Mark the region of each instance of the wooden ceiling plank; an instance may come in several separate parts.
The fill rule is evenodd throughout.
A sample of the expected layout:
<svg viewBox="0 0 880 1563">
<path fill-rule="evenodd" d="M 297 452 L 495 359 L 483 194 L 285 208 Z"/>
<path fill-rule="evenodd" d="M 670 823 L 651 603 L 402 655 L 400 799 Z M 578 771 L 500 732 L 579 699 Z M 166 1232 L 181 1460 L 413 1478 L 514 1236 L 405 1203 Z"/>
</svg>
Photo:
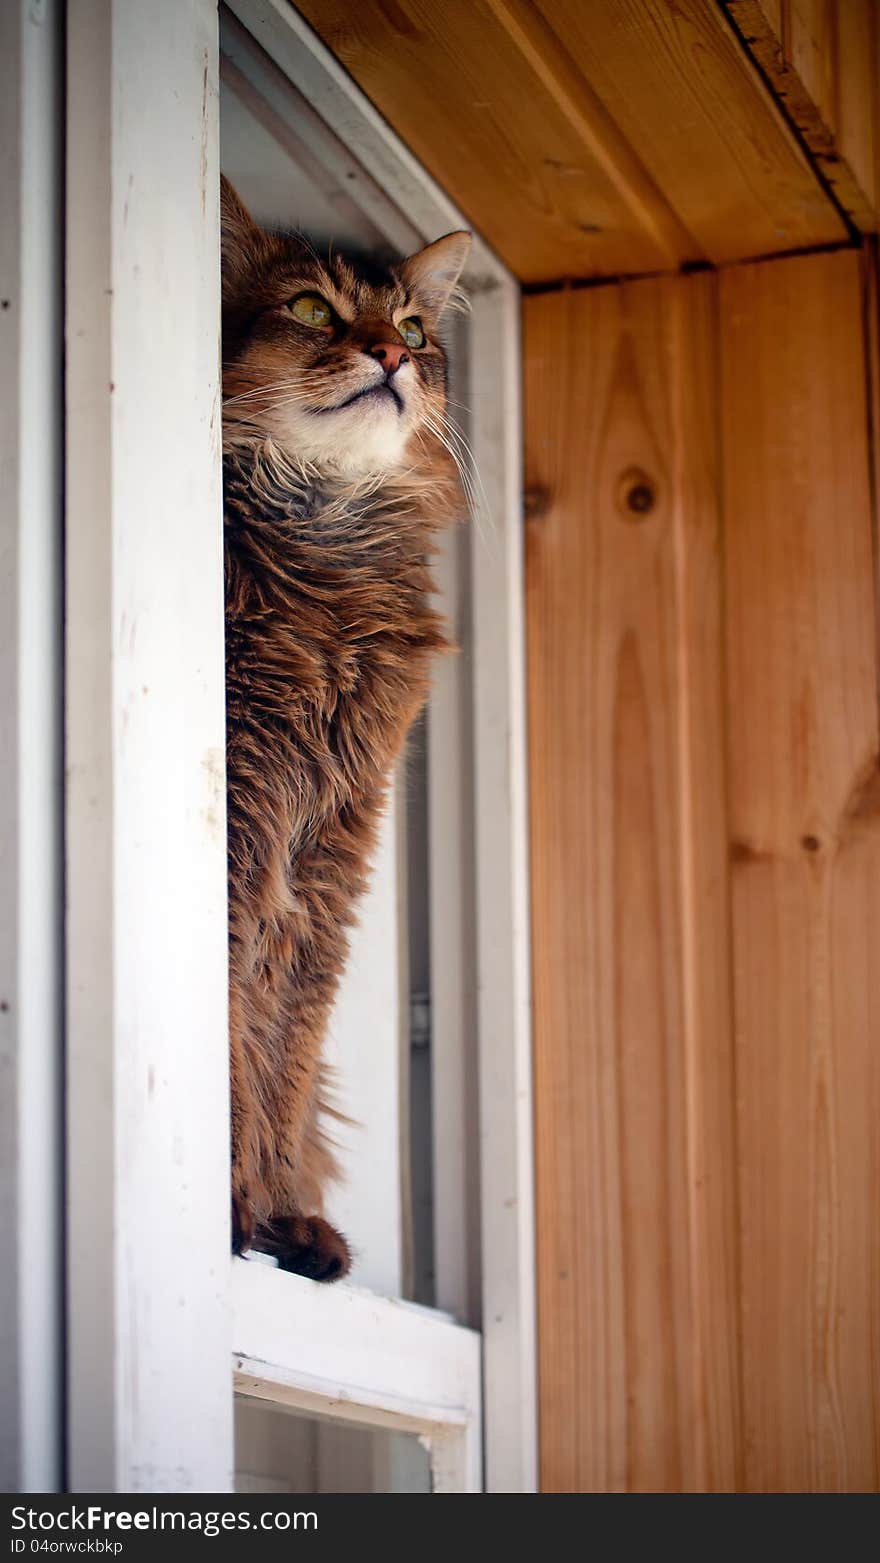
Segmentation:
<svg viewBox="0 0 880 1563">
<path fill-rule="evenodd" d="M 301 12 L 391 125 L 522 281 L 532 283 L 667 271 L 705 258 L 715 263 L 843 241 L 847 228 L 715 0 L 609 0 L 587 7 L 579 0 L 442 0 L 298 0 Z"/>
<path fill-rule="evenodd" d="M 783 5 L 782 0 L 760 0 L 761 5 L 770 26 L 774 29 L 778 36 L 782 37 L 783 21 Z"/>
<path fill-rule="evenodd" d="M 874 228 L 880 207 L 877 171 L 880 118 L 880 16 L 876 0 L 851 0 L 837 9 L 835 105 L 835 126 L 840 153 L 870 203 Z"/>
<path fill-rule="evenodd" d="M 529 61 L 484 0 L 377 0 L 300 0 L 299 9 L 386 119 L 522 281 L 538 284 L 562 277 L 586 277 L 666 270 L 700 256 L 684 237 L 677 252 L 639 221 L 621 190 L 621 175 L 611 176 L 593 154 L 584 135 L 536 75 Z"/>
<path fill-rule="evenodd" d="M 705 258 L 699 245 L 682 224 L 621 133 L 544 18 L 528 0 L 487 0 L 489 7 L 522 54 L 525 60 L 589 149 L 592 156 L 618 191 L 637 225 L 653 235 L 672 267 L 684 260 Z"/>
<path fill-rule="evenodd" d="M 725 9 L 792 125 L 796 128 L 838 204 L 860 232 L 875 232 L 880 224 L 880 14 L 876 0 L 800 0 L 774 7 L 766 0 L 723 0 Z"/>
<path fill-rule="evenodd" d="M 581 0 L 535 0 L 625 137 L 706 255 L 716 263 L 844 240 L 847 231 L 728 22 L 713 0 L 605 0 L 598 6 L 584 6 Z"/>
<path fill-rule="evenodd" d="M 786 52 L 791 66 L 800 77 L 826 123 L 833 124 L 835 117 L 835 66 L 834 55 L 836 31 L 834 18 L 835 0 L 789 0 L 789 41 Z M 847 0 L 851 5 L 859 0 Z"/>
</svg>

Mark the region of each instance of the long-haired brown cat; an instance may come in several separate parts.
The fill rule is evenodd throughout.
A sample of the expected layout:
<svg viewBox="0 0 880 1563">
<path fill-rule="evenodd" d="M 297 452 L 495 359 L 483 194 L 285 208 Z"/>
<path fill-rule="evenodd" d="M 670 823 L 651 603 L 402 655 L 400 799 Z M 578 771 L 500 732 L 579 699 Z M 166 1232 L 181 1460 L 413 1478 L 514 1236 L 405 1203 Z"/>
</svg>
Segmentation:
<svg viewBox="0 0 880 1563">
<path fill-rule="evenodd" d="M 260 230 L 225 180 L 222 195 L 223 361 L 233 1200 L 233 1244 L 241 1252 L 256 1241 L 288 1268 L 322 1281 L 340 1278 L 350 1268 L 349 1244 L 321 1215 L 323 1188 L 336 1169 L 323 1126 L 321 1048 L 394 761 L 428 691 L 430 656 L 444 645 L 442 624 L 429 605 L 431 582 L 425 563 L 434 530 L 462 512 L 461 494 L 443 446 L 447 366 L 436 328 L 468 254 L 469 234 L 453 233 L 388 270 L 332 254 L 322 262 L 302 239 Z"/>
</svg>

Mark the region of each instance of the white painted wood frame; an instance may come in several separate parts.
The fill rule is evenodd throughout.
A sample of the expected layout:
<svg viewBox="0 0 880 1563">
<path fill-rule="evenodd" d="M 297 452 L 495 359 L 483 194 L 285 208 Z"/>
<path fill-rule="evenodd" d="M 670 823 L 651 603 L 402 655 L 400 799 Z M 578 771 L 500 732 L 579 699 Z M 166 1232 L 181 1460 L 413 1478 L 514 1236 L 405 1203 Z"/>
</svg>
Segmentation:
<svg viewBox="0 0 880 1563">
<path fill-rule="evenodd" d="M 232 1467 L 229 1202 L 224 680 L 219 371 L 218 50 L 215 0 L 74 0 L 67 8 L 67 780 L 69 1484 L 71 1491 L 229 1491 Z"/>
<path fill-rule="evenodd" d="M 35 5 L 16 0 L 0 7 L 0 342 L 0 916 L 0 1326 L 0 1490 L 24 1492 L 56 1491 L 62 1481 L 62 983 L 62 692 L 63 216 L 62 198 L 63 6 L 60 0 Z"/>
<path fill-rule="evenodd" d="M 512 276 L 478 237 L 465 280 L 472 301 L 467 392 L 473 448 L 483 490 L 480 518 L 470 533 L 468 612 L 473 625 L 472 741 L 475 796 L 477 1048 L 479 1083 L 481 1325 L 484 1343 L 485 1486 L 488 1491 L 534 1491 L 537 1476 L 533 1208 L 528 924 L 520 409 L 519 290 Z M 380 230 L 394 241 L 397 228 L 416 231 L 423 243 L 467 222 L 402 144 L 287 0 L 228 0 L 231 10 L 387 194 Z M 435 1143 L 462 1119 L 467 1081 L 467 974 L 453 939 L 438 937 L 432 950 L 433 986 L 442 989 L 446 977 L 460 1007 L 447 1006 L 434 1058 Z M 470 1282 L 474 1257 L 461 1251 L 475 1189 L 467 1185 L 460 1157 L 435 1154 L 435 1215 L 439 1301 L 463 1318 L 473 1318 Z M 431 702 L 434 839 L 439 842 L 456 814 L 439 792 L 447 770 L 435 760 L 450 745 L 463 754 L 461 706 L 452 696 Z M 436 928 L 455 915 L 468 869 L 446 835 L 449 851 L 444 874 L 434 874 L 432 916 Z M 451 550 L 443 563 L 447 588 L 456 569 Z"/>
<path fill-rule="evenodd" d="M 324 1288 L 260 1263 L 236 1260 L 233 1267 L 233 1332 L 235 1391 L 301 1412 L 317 1413 L 351 1423 L 418 1434 L 429 1448 L 433 1493 L 473 1493 L 482 1491 L 480 1337 L 431 1310 L 347 1286 Z"/>
<path fill-rule="evenodd" d="M 77 0 L 68 10 L 67 504 L 69 1484 L 74 1491 L 224 1491 L 231 1485 L 231 1351 L 248 1394 L 422 1432 L 432 1446 L 437 1491 L 480 1489 L 479 1338 L 443 1318 L 344 1287 L 332 1293 L 265 1267 L 234 1263 L 235 1325 L 229 1311 L 222 571 L 218 385 L 217 12 L 211 1 Z M 516 284 L 479 243 L 469 277 L 474 305 L 471 387 L 485 398 L 472 423 L 487 505 L 470 557 L 478 666 L 473 691 L 476 743 L 479 1029 L 486 1464 L 488 1490 L 531 1490 L 535 1479 L 534 1347 L 527 973 Z M 341 138 L 349 138 L 424 240 L 463 222 L 289 7 L 272 2 L 231 7 Z M 463 1074 L 452 1048 L 434 1080 L 438 1124 L 458 1110 Z M 437 1203 L 450 1233 L 472 1191 L 442 1174 Z M 441 1253 L 441 1290 L 460 1291 L 452 1253 Z M 345 1359 L 349 1338 L 367 1343 L 359 1361 Z"/>
</svg>

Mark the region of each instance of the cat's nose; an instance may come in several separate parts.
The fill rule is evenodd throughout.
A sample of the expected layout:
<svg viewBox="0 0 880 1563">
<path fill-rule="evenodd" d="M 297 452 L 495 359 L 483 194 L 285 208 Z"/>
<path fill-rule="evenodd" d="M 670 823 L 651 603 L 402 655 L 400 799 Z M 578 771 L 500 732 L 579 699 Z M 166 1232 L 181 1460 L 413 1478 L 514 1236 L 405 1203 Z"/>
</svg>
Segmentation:
<svg viewBox="0 0 880 1563">
<path fill-rule="evenodd" d="M 404 344 L 387 341 L 380 341 L 370 346 L 367 350 L 369 354 L 380 362 L 386 373 L 390 377 L 404 364 L 409 362 L 409 354 Z"/>
</svg>

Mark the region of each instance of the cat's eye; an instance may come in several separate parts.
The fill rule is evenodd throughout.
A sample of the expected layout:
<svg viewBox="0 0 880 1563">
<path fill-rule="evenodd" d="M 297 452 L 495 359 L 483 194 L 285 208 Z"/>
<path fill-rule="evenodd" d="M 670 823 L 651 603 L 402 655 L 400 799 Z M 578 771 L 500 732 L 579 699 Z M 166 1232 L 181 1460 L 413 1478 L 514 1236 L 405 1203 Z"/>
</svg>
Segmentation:
<svg viewBox="0 0 880 1563">
<path fill-rule="evenodd" d="M 416 317 L 409 317 L 398 324 L 397 330 L 403 338 L 407 346 L 416 349 L 425 347 L 426 339 L 420 320 Z"/>
<path fill-rule="evenodd" d="M 331 307 L 319 294 L 303 294 L 290 301 L 288 307 L 297 320 L 306 325 L 315 328 L 324 328 L 332 324 L 334 313 Z"/>
</svg>

